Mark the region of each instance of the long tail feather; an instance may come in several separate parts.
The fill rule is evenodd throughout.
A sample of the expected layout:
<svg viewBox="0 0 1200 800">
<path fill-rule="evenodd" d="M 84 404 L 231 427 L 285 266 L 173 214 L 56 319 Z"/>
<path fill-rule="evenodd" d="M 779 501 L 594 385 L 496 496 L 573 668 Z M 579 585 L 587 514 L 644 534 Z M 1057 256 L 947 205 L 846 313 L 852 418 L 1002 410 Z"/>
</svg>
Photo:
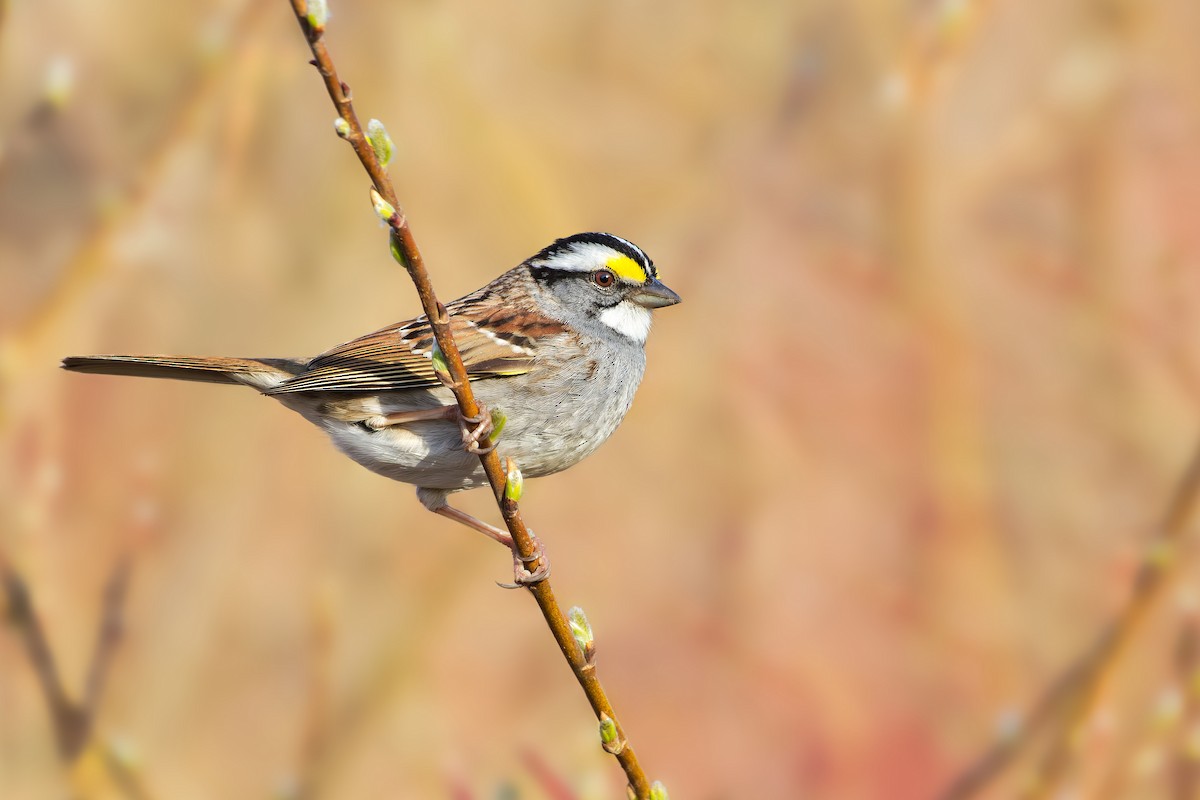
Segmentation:
<svg viewBox="0 0 1200 800">
<path fill-rule="evenodd" d="M 247 358 L 103 355 L 99 356 L 74 356 L 63 359 L 62 367 L 67 370 L 90 373 L 161 378 L 205 382 L 248 385 L 265 391 L 302 372 L 306 362 L 298 359 L 251 359 Z"/>
</svg>

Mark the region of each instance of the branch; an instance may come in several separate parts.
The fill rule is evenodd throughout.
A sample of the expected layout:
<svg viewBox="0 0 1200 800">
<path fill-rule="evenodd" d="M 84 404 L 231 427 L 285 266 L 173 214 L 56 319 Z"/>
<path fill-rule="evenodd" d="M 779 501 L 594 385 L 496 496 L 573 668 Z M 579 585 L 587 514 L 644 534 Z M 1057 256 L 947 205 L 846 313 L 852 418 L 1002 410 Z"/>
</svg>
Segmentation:
<svg viewBox="0 0 1200 800">
<path fill-rule="evenodd" d="M 1100 700 L 1132 638 L 1140 629 L 1166 588 L 1180 561 L 1180 545 L 1195 512 L 1200 493 L 1200 449 L 1198 449 L 1180 480 L 1162 521 L 1159 534 L 1149 547 L 1136 577 L 1132 593 L 1125 606 L 1098 643 L 1094 660 L 1084 675 L 1046 756 L 1040 764 L 1029 798 L 1048 797 L 1071 765 L 1077 753 L 1078 734 Z"/>
<path fill-rule="evenodd" d="M 91 739 L 95 718 L 112 661 L 122 633 L 121 614 L 131 572 L 131 563 L 128 555 L 122 556 L 113 567 L 104 592 L 100 619 L 82 700 L 73 701 L 64 689 L 57 663 L 41 621 L 34 609 L 27 583 L 0 553 L 0 581 L 10 617 L 16 625 L 37 677 L 50 712 L 60 756 L 65 764 L 73 764 L 83 752 Z"/>
<path fill-rule="evenodd" d="M 291 0 L 293 11 L 312 52 L 313 60 L 339 116 L 337 131 L 351 145 L 372 182 L 375 191 L 386 206 L 376 202 L 376 209 L 389 225 L 392 254 L 404 266 L 414 284 L 448 370 L 447 386 L 452 390 L 463 417 L 474 418 L 481 413 L 449 325 L 449 315 L 436 296 L 422 258 L 389 177 L 354 110 L 349 86 L 340 80 L 323 38 L 326 20 L 325 1 Z M 593 644 L 587 655 L 574 637 L 569 622 L 557 602 L 548 579 L 527 585 L 556 641 L 601 724 L 602 731 L 612 730 L 604 748 L 617 758 L 637 798 L 650 798 L 652 788 L 595 673 Z M 524 522 L 517 502 L 520 492 L 506 492 L 508 477 L 494 450 L 479 456 L 518 555 L 534 573 L 546 564 L 545 558 Z M 513 469 L 514 480 L 520 474 Z"/>
<path fill-rule="evenodd" d="M 1101 698 L 1130 642 L 1161 597 L 1180 560 L 1179 550 L 1200 499 L 1200 451 L 1198 447 L 1175 489 L 1156 536 L 1148 548 L 1126 605 L 1102 631 L 1095 641 L 1045 692 L 1019 734 L 1007 737 L 990 748 L 941 795 L 942 800 L 963 800 L 976 796 L 1026 751 L 1037 733 L 1053 728 L 1049 748 L 1040 763 L 1025 795 L 1032 800 L 1049 796 L 1072 764 L 1078 747 L 1079 733 Z"/>
</svg>

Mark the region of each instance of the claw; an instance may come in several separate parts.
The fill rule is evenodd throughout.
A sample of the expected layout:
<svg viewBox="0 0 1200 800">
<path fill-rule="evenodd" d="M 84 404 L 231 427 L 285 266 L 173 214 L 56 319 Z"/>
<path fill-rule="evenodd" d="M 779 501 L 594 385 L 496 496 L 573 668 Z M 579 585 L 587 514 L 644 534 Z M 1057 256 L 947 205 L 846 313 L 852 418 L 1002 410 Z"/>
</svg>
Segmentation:
<svg viewBox="0 0 1200 800">
<path fill-rule="evenodd" d="M 491 415 L 487 408 L 480 404 L 477 415 L 470 417 L 460 414 L 459 421 L 464 446 L 467 451 L 474 454 L 481 455 L 488 453 L 495 449 L 495 443 L 480 445 L 480 440 L 486 440 L 488 436 L 493 430 L 494 426 Z"/>
<path fill-rule="evenodd" d="M 534 544 L 534 552 L 528 556 L 521 556 L 514 546 L 513 553 L 514 575 L 514 582 L 510 583 L 496 582 L 500 587 L 508 589 L 527 588 L 545 580 L 551 575 L 551 564 L 539 540 L 530 531 Z M 525 565 L 538 562 L 542 563 L 537 569 L 530 571 Z"/>
<path fill-rule="evenodd" d="M 497 445 L 491 444 L 482 447 L 476 442 L 471 442 L 466 445 L 467 452 L 478 455 L 485 455 L 493 451 Z"/>
</svg>

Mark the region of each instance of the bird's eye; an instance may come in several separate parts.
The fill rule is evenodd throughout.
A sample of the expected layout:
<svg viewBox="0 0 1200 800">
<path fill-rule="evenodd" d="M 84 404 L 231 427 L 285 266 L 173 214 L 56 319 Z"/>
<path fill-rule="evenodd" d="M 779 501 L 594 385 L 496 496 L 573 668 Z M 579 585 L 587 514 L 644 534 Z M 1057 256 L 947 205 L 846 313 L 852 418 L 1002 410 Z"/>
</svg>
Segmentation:
<svg viewBox="0 0 1200 800">
<path fill-rule="evenodd" d="M 615 276 L 610 270 L 602 269 L 593 273 L 592 278 L 593 282 L 600 288 L 611 288 L 615 282 Z"/>
</svg>

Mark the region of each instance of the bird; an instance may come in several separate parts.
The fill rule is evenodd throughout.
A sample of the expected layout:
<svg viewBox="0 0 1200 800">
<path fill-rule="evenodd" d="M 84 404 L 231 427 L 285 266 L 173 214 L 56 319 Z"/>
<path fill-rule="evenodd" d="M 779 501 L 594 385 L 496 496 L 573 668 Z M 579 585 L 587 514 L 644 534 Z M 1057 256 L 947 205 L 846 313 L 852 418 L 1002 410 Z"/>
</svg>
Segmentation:
<svg viewBox="0 0 1200 800">
<path fill-rule="evenodd" d="M 464 420 L 452 393 L 439 376 L 433 331 L 425 315 L 394 324 L 339 345 L 311 359 L 121 355 L 69 356 L 61 367 L 76 372 L 246 385 L 283 404 L 323 430 L 342 453 L 373 472 L 415 486 L 423 507 L 513 547 L 508 533 L 449 505 L 450 494 L 488 484 L 478 454 L 494 447 L 517 463 L 524 477 L 536 478 L 567 470 L 593 452 L 612 435 L 629 410 L 646 368 L 645 348 L 654 310 L 676 304 L 682 299 L 661 281 L 654 263 L 640 247 L 612 233 L 585 232 L 558 239 L 476 291 L 445 305 L 451 329 L 482 414 Z"/>
</svg>

